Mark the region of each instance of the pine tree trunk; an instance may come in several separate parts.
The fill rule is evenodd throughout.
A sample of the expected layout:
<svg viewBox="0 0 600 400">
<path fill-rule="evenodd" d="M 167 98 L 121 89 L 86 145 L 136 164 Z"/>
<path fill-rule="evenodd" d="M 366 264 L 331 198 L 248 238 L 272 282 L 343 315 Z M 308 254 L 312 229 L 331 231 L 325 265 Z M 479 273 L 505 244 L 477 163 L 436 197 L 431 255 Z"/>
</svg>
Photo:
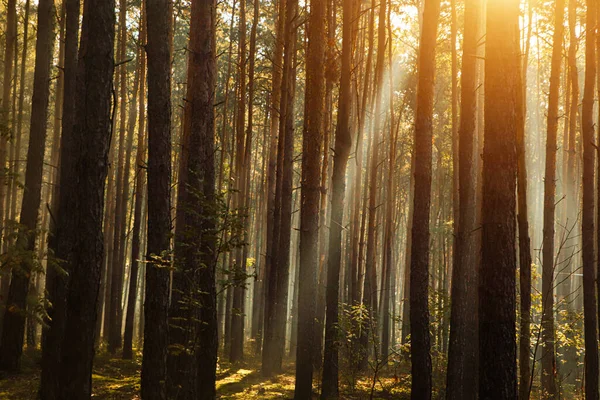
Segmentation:
<svg viewBox="0 0 600 400">
<path fill-rule="evenodd" d="M 64 332 L 61 342 L 60 384 L 57 393 L 64 399 L 85 399 L 91 396 L 91 380 L 98 298 L 103 257 L 103 240 L 102 227 L 105 185 L 108 169 L 108 157 L 111 132 L 111 88 L 114 69 L 115 0 L 90 0 L 85 3 L 80 45 L 82 50 L 79 55 L 76 77 L 75 114 L 72 134 L 74 151 L 67 153 L 63 149 L 61 166 L 61 183 L 65 184 L 62 177 L 69 176 L 78 184 L 61 185 L 61 209 L 68 202 L 70 207 L 58 214 L 59 232 L 62 226 L 69 227 L 74 234 L 67 245 L 64 259 L 68 260 L 70 275 Z"/>
<path fill-rule="evenodd" d="M 298 400 L 312 398 L 313 365 L 313 348 L 316 337 L 314 333 L 315 326 L 319 257 L 319 227 L 321 180 L 321 161 L 323 129 L 325 106 L 325 72 L 326 2 L 319 0 L 312 0 L 310 6 L 310 14 L 308 24 L 308 45 L 306 57 L 307 75 L 305 102 L 305 116 L 303 137 L 302 166 L 302 184 L 300 218 L 300 259 L 298 279 L 298 327 L 296 355 L 296 376 L 294 397 Z"/>
<path fill-rule="evenodd" d="M 138 55 L 139 59 L 139 67 L 136 82 L 139 86 L 139 117 L 135 177 L 135 201 L 133 215 L 134 223 L 132 233 L 132 243 L 131 264 L 129 280 L 129 294 L 127 300 L 127 309 L 123 343 L 123 359 L 131 359 L 133 356 L 133 338 L 135 311 L 138 293 L 138 283 L 141 237 L 142 224 L 145 222 L 142 219 L 142 212 L 145 196 L 145 181 L 144 177 L 145 173 L 143 167 L 145 160 L 145 109 L 144 105 L 145 95 L 146 63 L 146 59 L 144 49 L 140 48 Z M 140 19 L 140 31 L 139 35 L 142 45 L 146 43 L 145 18 L 145 8 L 142 4 L 142 15 Z M 135 125 L 138 111 L 133 111 L 137 103 L 137 90 L 133 90 L 135 95 L 130 120 L 130 134 L 132 135 Z"/>
<path fill-rule="evenodd" d="M 594 218 L 595 214 L 594 205 L 594 169 L 596 154 L 594 147 L 595 128 L 593 115 L 594 109 L 594 93 L 597 76 L 596 53 L 595 47 L 597 15 L 597 0 L 587 0 L 586 27 L 586 38 L 585 79 L 582 109 L 583 176 L 582 229 L 583 294 L 584 298 L 584 328 L 585 350 L 585 397 L 589 400 L 595 400 L 599 399 L 598 390 L 598 346 L 597 305 L 595 280 L 596 270 L 595 259 L 596 255 L 594 239 Z"/>
<path fill-rule="evenodd" d="M 517 260 L 515 251 L 516 225 L 517 136 L 519 121 L 518 112 L 521 87 L 520 83 L 519 4 L 518 0 L 511 0 L 503 3 L 492 2 L 487 5 L 487 24 L 485 78 L 485 121 L 483 163 L 482 258 L 479 285 L 479 357 L 480 363 L 479 398 L 513 399 L 517 397 L 516 338 L 516 297 L 515 293 Z"/>
<path fill-rule="evenodd" d="M 47 130 L 47 122 L 50 86 L 50 67 L 52 59 L 54 40 L 54 4 L 52 0 L 43 0 L 38 5 L 38 24 L 36 48 L 36 56 L 31 114 L 30 132 L 25 181 L 25 188 L 22 201 L 19 232 L 13 251 L 18 260 L 18 265 L 12 265 L 12 276 L 7 301 L 7 310 L 4 314 L 4 318 L 0 351 L 0 369 L 6 371 L 16 371 L 19 367 L 20 358 L 22 353 L 25 328 L 25 315 L 31 276 L 37 272 L 34 267 L 36 231 L 41 201 L 44 158 Z"/>
<path fill-rule="evenodd" d="M 459 130 L 458 157 L 458 184 L 459 200 L 454 206 L 458 211 L 457 229 L 452 277 L 450 332 L 446 400 L 477 400 L 477 347 L 473 345 L 477 340 L 477 263 L 473 255 L 477 250 L 474 245 L 474 232 L 476 228 L 476 189 L 475 178 L 476 119 L 477 93 L 476 58 L 478 42 L 478 28 L 480 17 L 480 0 L 468 0 L 465 5 L 464 33 L 461 92 L 461 116 Z"/>
<path fill-rule="evenodd" d="M 519 356 L 519 399 L 528 400 L 530 395 L 532 367 L 530 358 L 531 352 L 530 346 L 531 340 L 531 301 L 532 279 L 532 262 L 529 226 L 527 166 L 526 159 L 525 122 L 527 99 L 526 93 L 527 81 L 527 70 L 532 30 L 532 9 L 530 4 L 529 13 L 529 23 L 526 49 L 522 63 L 518 104 L 517 149 L 518 164 L 517 169 L 518 214 L 517 219 L 518 223 L 519 257 L 520 317 Z"/>
<path fill-rule="evenodd" d="M 559 117 L 558 113 L 564 29 L 564 0 L 556 0 L 555 5 L 555 18 L 548 109 L 544 190 L 544 202 L 542 286 L 542 361 L 541 381 L 542 398 L 553 398 L 557 397 L 556 377 L 557 371 L 554 317 L 555 255 L 554 243 L 555 235 L 556 170 L 557 137 Z"/>
<path fill-rule="evenodd" d="M 359 4 L 354 0 L 343 0 L 343 26 L 342 63 L 338 115 L 338 122 L 335 139 L 332 184 L 332 205 L 330 219 L 329 247 L 327 277 L 326 298 L 326 317 L 325 340 L 321 400 L 337 398 L 339 394 L 339 368 L 338 363 L 339 351 L 338 324 L 338 304 L 342 250 L 342 231 L 344 216 L 344 203 L 346 184 L 346 169 L 352 145 L 352 130 L 350 125 L 352 104 L 351 89 L 353 45 L 353 32 L 355 21 L 355 8 Z"/>
<path fill-rule="evenodd" d="M 144 399 L 154 399 L 161 400 L 167 398 L 165 383 L 167 376 L 168 327 L 169 289 L 170 242 L 171 226 L 171 61 L 169 40 L 170 28 L 169 0 L 148 0 L 145 4 L 147 35 L 146 51 L 148 62 L 148 236 L 144 313 L 146 321 L 153 321 L 144 328 L 144 339 L 141 394 Z M 142 196 L 143 178 L 138 178 L 138 196 Z M 143 145 L 138 142 L 138 159 L 143 160 Z M 141 122 L 139 136 L 143 143 L 143 126 Z M 145 64 L 142 60 L 142 69 Z"/>
<path fill-rule="evenodd" d="M 113 241 L 113 251 L 111 259 L 111 274 L 106 278 L 111 280 L 110 287 L 110 305 L 108 309 L 109 315 L 108 333 L 108 350 L 112 355 L 122 346 L 121 330 L 122 326 L 122 308 L 121 304 L 123 283 L 124 266 L 121 260 L 121 250 L 126 245 L 123 240 L 126 219 L 121 206 L 126 188 L 124 177 L 125 171 L 124 164 L 126 148 L 127 84 L 127 73 L 126 64 L 122 64 L 119 68 L 118 75 L 120 96 L 119 113 L 119 137 L 118 158 L 116 166 L 116 194 L 114 206 L 115 210 Z M 127 28 L 126 23 L 127 11 L 126 0 L 120 0 L 119 7 L 119 26 L 118 63 L 125 63 L 127 40 Z"/>
<path fill-rule="evenodd" d="M 6 41 L 4 51 L 4 60 L 12 60 L 17 35 L 16 22 L 16 0 L 8 0 L 6 10 L 6 28 L 5 33 Z M 4 62 L 4 73 L 1 110 L 1 124 L 5 130 L 9 129 L 10 99 L 10 92 L 13 66 L 12 62 Z M 0 220 L 0 242 L 4 242 L 3 235 L 5 235 L 6 223 L 3 219 L 4 217 L 4 209 L 6 185 L 7 178 L 4 172 L 0 176 Z M 10 272 L 3 272 L 0 281 L 3 307 L 1 307 L 0 316 L 0 329 L 2 329 L 4 311 L 6 308 L 9 289 L 10 277 Z M 6 163 L 8 143 L 8 135 L 4 134 L 0 136 L 0 170 L 4 171 Z"/>
<path fill-rule="evenodd" d="M 275 310 L 273 306 L 276 298 L 276 290 L 277 270 L 274 268 L 277 242 L 276 235 L 278 227 L 277 219 L 278 211 L 278 201 L 276 195 L 278 160 L 278 130 L 281 111 L 281 96 L 282 70 L 284 42 L 283 40 L 285 24 L 285 0 L 278 0 L 277 4 L 278 10 L 274 57 L 272 65 L 272 86 L 270 131 L 269 154 L 267 177 L 267 240 L 265 274 L 266 278 L 265 283 L 264 326 L 263 330 L 262 363 L 262 374 L 269 377 L 274 373 L 272 360 L 273 330 Z"/>
<path fill-rule="evenodd" d="M 42 369 L 40 387 L 40 396 L 42 400 L 53 400 L 59 397 L 60 361 L 61 354 L 60 347 L 63 339 L 66 314 L 66 302 L 68 277 L 63 271 L 68 272 L 72 266 L 66 261 L 70 250 L 72 230 L 70 226 L 71 222 L 67 217 L 74 204 L 73 199 L 67 195 L 61 200 L 61 195 L 74 191 L 72 178 L 75 174 L 74 161 L 74 139 L 73 127 L 75 116 L 75 103 L 78 50 L 80 4 L 79 0 L 67 0 L 65 5 L 64 76 L 64 81 L 59 162 L 51 207 L 54 217 L 51 224 L 48 242 L 48 266 L 46 276 L 46 284 L 47 298 L 54 306 L 48 310 L 49 320 L 45 322 L 50 326 L 42 334 Z"/>
<path fill-rule="evenodd" d="M 246 99 L 246 66 L 247 62 L 246 51 L 246 1 L 242 0 L 240 4 L 238 63 L 238 78 L 239 92 L 237 106 L 237 119 L 235 143 L 234 177 L 237 191 L 234 195 L 234 207 L 241 229 L 234 233 L 239 236 L 240 243 L 245 243 L 246 226 L 245 193 L 245 135 Z M 242 360 L 244 356 L 244 320 L 246 272 L 246 261 L 244 255 L 246 245 L 242 245 L 234 250 L 235 258 L 233 270 L 234 276 L 234 283 L 231 322 L 231 344 L 229 356 L 229 361 L 234 362 Z"/>
<path fill-rule="evenodd" d="M 177 335 L 170 334 L 170 346 L 183 350 L 168 353 L 167 394 L 169 399 L 214 399 L 216 395 L 217 323 L 215 272 L 217 258 L 216 239 L 214 141 L 214 104 L 216 71 L 215 34 L 216 2 L 212 0 L 194 0 L 191 5 L 190 48 L 185 115 L 185 126 L 180 169 L 176 235 L 175 240 L 175 261 L 176 270 L 173 276 L 173 287 L 170 311 L 171 325 L 170 332 L 180 331 Z M 146 300 L 151 293 L 147 288 Z"/>
<path fill-rule="evenodd" d="M 424 11 L 424 21 L 419 52 L 417 100 L 415 130 L 415 178 L 412 235 L 411 240 L 410 285 L 410 317 L 412 376 L 411 399 L 431 399 L 431 367 L 428 300 L 430 237 L 429 227 L 430 217 L 432 171 L 433 102 L 434 104 L 435 55 L 440 7 L 440 0 L 426 0 Z"/>
</svg>

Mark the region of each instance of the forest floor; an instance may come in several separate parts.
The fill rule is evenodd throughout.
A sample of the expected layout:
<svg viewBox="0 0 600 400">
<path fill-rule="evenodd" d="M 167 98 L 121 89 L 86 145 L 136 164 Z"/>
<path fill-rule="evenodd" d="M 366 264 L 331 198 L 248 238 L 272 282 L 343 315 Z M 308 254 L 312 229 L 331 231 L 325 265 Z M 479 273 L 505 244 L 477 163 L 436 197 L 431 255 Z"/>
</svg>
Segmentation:
<svg viewBox="0 0 600 400">
<path fill-rule="evenodd" d="M 285 372 L 271 379 L 264 378 L 260 372 L 260 360 L 254 358 L 234 365 L 224 362 L 220 363 L 217 373 L 217 398 L 222 399 L 292 399 L 294 390 L 294 363 L 286 363 Z M 139 399 L 141 360 L 139 353 L 134 360 L 124 360 L 112 357 L 105 352 L 96 356 L 93 374 L 93 399 L 122 400 Z M 410 382 L 408 373 L 400 373 L 389 368 L 380 373 L 373 387 L 373 372 L 369 376 L 357 377 L 353 388 L 347 383 L 353 378 L 341 376 L 341 398 L 350 400 L 369 399 L 408 399 Z M 39 365 L 41 356 L 39 351 L 24 352 L 20 374 L 0 377 L 0 400 L 36 400 L 39 386 L 40 372 Z M 314 399 L 318 399 L 319 382 L 315 382 Z"/>
</svg>

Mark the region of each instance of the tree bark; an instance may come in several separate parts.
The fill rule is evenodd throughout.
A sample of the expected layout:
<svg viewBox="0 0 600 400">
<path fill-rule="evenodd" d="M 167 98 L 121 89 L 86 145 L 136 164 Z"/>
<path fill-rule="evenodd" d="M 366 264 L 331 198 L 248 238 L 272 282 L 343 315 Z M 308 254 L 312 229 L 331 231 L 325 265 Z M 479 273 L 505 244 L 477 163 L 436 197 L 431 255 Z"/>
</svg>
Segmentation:
<svg viewBox="0 0 600 400">
<path fill-rule="evenodd" d="M 63 152 L 62 163 L 68 165 L 70 177 L 78 183 L 61 186 L 61 199 L 69 198 L 71 207 L 58 215 L 58 223 L 69 227 L 74 233 L 65 258 L 69 264 L 70 282 L 68 289 L 65 327 L 61 343 L 60 385 L 57 391 L 60 399 L 88 399 L 91 395 L 91 378 L 94 353 L 94 340 L 97 315 L 97 303 L 103 257 L 103 241 L 102 226 L 105 182 L 108 170 L 108 156 L 111 133 L 111 121 L 112 79 L 114 70 L 115 0 L 90 0 L 85 2 L 79 56 L 76 77 L 75 114 L 73 128 L 73 149 L 79 149 L 68 154 Z M 73 157 L 69 162 L 64 162 L 67 157 Z"/>
<path fill-rule="evenodd" d="M 306 83 L 302 162 L 302 183 L 300 221 L 300 259 L 298 279 L 298 326 L 296 358 L 295 400 L 312 398 L 312 386 L 314 361 L 312 356 L 314 343 L 316 337 L 314 333 L 315 327 L 319 257 L 319 226 L 321 183 L 321 161 L 323 129 L 325 105 L 325 86 L 326 2 L 319 0 L 313 0 L 310 4 L 310 14 L 308 24 L 308 45 L 306 57 L 307 79 Z"/>
<path fill-rule="evenodd" d="M 135 312 L 138 294 L 138 279 L 140 263 L 139 262 L 141 256 L 142 226 L 145 222 L 142 216 L 142 211 L 146 197 L 145 194 L 145 172 L 144 168 L 146 147 L 145 136 L 145 101 L 146 59 L 144 48 L 140 47 L 139 56 L 139 117 L 136 160 L 135 191 L 135 201 L 133 214 L 132 247 L 129 290 L 123 348 L 123 359 L 131 359 L 133 356 L 133 344 Z M 146 30 L 144 26 L 146 23 L 146 13 L 144 5 L 142 5 L 142 15 L 140 21 L 140 42 L 142 46 L 146 43 Z M 135 118 L 131 118 L 134 125 L 136 123 Z"/>
<path fill-rule="evenodd" d="M 430 237 L 429 226 L 430 216 L 432 169 L 433 106 L 434 102 L 435 70 L 435 55 L 440 7 L 440 0 L 426 0 L 424 8 L 424 22 L 419 50 L 417 99 L 415 129 L 415 179 L 410 272 L 410 314 L 412 377 L 411 399 L 430 399 L 432 387 L 429 324 L 429 314 L 428 301 Z"/>
<path fill-rule="evenodd" d="M 585 397 L 589 400 L 595 400 L 599 399 L 598 390 L 598 367 L 597 304 L 595 278 L 596 273 L 595 259 L 596 255 L 594 239 L 594 169 L 596 154 L 594 147 L 595 128 L 593 115 L 594 109 L 594 94 L 596 82 L 596 46 L 597 0 L 587 0 L 586 26 L 585 75 L 584 91 L 582 107 L 583 174 L 582 229 L 583 294 L 584 298 L 584 329 L 585 351 Z"/>
<path fill-rule="evenodd" d="M 142 383 L 141 394 L 144 399 L 166 399 L 165 381 L 167 372 L 166 367 L 168 344 L 169 270 L 170 260 L 171 208 L 171 67 L 169 38 L 171 26 L 170 27 L 169 0 L 147 0 L 145 4 L 147 33 L 146 49 L 148 64 L 148 232 L 145 298 L 144 309 L 145 319 L 153 322 L 145 326 L 142 368 Z"/>
<path fill-rule="evenodd" d="M 477 93 L 476 58 L 478 43 L 478 29 L 480 18 L 480 0 L 468 0 L 465 5 L 463 56 L 462 58 L 461 109 L 458 144 L 458 192 L 459 196 L 458 203 L 453 206 L 458 209 L 455 251 L 452 274 L 450 330 L 446 400 L 475 400 L 477 396 L 477 347 L 473 345 L 477 340 L 477 284 L 478 276 L 477 259 L 473 256 L 476 251 L 474 240 L 476 225 L 476 192 L 475 175 L 476 119 Z"/>
<path fill-rule="evenodd" d="M 36 231 L 42 192 L 42 180 L 47 130 L 47 122 L 50 86 L 50 68 L 54 46 L 54 0 L 42 0 L 38 5 L 38 23 L 34 80 L 31 114 L 30 132 L 25 181 L 25 188 L 22 201 L 18 238 L 12 251 L 17 260 L 12 267 L 12 276 L 7 301 L 7 310 L 4 314 L 4 318 L 0 351 L 0 370 L 14 371 L 18 369 L 23 346 L 27 300 L 31 276 L 37 273 L 35 254 Z M 11 57 L 8 63 L 12 64 Z"/>
<path fill-rule="evenodd" d="M 339 310 L 338 301 L 339 293 L 342 250 L 342 234 L 344 215 L 344 203 L 346 184 L 346 169 L 352 145 L 351 111 L 352 107 L 351 87 L 353 44 L 353 32 L 355 21 L 355 8 L 359 4 L 354 0 L 343 0 L 343 24 L 342 63 L 338 112 L 338 120 L 334 148 L 332 187 L 332 202 L 330 220 L 329 246 L 326 293 L 326 317 L 323 374 L 321 400 L 334 399 L 339 396 L 339 368 L 338 364 L 339 348 L 338 328 Z"/>
<path fill-rule="evenodd" d="M 517 397 L 515 286 L 517 262 L 515 248 L 516 224 L 517 134 L 519 121 L 518 112 L 520 91 L 519 2 L 515 0 L 503 2 L 492 2 L 487 5 L 487 24 L 485 78 L 485 120 L 483 161 L 482 258 L 479 285 L 479 359 L 480 365 L 479 398 L 512 399 Z"/>
<path fill-rule="evenodd" d="M 555 229 L 556 163 L 560 81 L 564 30 L 564 0 L 556 0 L 555 5 L 555 18 L 551 67 L 550 88 L 548 105 L 546 151 L 544 189 L 544 201 L 542 287 L 542 362 L 541 381 L 542 398 L 553 398 L 557 397 L 556 377 L 557 373 L 554 316 L 554 297 L 555 251 L 554 247 Z"/>
<path fill-rule="evenodd" d="M 216 53 L 215 42 L 216 0 L 193 0 L 191 9 L 190 48 L 188 70 L 188 86 L 186 98 L 184 136 L 180 161 L 179 189 L 175 243 L 175 262 L 176 270 L 173 276 L 173 287 L 170 310 L 170 346 L 174 351 L 169 352 L 167 368 L 167 398 L 172 399 L 214 399 L 216 395 L 217 329 L 215 270 L 218 256 L 216 250 L 216 217 L 214 149 L 214 104 L 216 73 Z M 147 289 L 146 298 L 151 295 Z"/>
</svg>

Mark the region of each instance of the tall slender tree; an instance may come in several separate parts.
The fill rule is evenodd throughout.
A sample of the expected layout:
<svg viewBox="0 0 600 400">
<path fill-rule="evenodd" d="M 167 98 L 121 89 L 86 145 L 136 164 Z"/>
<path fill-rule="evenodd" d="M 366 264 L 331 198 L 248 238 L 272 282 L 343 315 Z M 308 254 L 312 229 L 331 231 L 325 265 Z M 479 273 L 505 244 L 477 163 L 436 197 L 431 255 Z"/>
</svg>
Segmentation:
<svg viewBox="0 0 600 400">
<path fill-rule="evenodd" d="M 477 261 L 474 256 L 477 250 L 474 243 L 476 222 L 475 151 L 476 142 L 477 70 L 477 59 L 473 56 L 477 53 L 478 39 L 478 30 L 481 4 L 479 0 L 469 0 L 465 2 L 464 33 L 461 81 L 461 111 L 458 145 L 459 191 L 458 214 L 456 243 L 452 274 L 450 330 L 446 399 L 451 400 L 472 400 L 477 398 L 477 347 L 472 345 L 477 339 Z"/>
<path fill-rule="evenodd" d="M 417 97 L 415 128 L 415 178 L 413 216 L 413 222 L 411 236 L 410 289 L 410 315 L 412 376 L 411 399 L 430 399 L 432 389 L 429 326 L 429 311 L 428 304 L 430 236 L 429 228 L 431 197 L 433 118 L 434 91 L 435 81 L 435 58 L 440 4 L 440 0 L 426 0 L 424 5 L 423 26 L 419 51 Z"/>
<path fill-rule="evenodd" d="M 326 2 L 319 0 L 312 0 L 310 6 L 308 46 L 306 58 L 307 76 L 305 99 L 305 114 L 303 138 L 301 213 L 300 220 L 300 260 L 298 280 L 298 344 L 296 350 L 296 372 L 295 399 L 304 399 L 312 397 L 313 355 L 316 304 L 317 296 L 317 274 L 319 262 L 319 211 L 321 187 L 321 151 L 325 105 L 325 58 Z"/>
<path fill-rule="evenodd" d="M 581 123 L 582 127 L 583 157 L 582 240 L 584 315 L 585 365 L 585 391 L 586 399 L 595 400 L 599 399 L 598 386 L 598 351 L 597 300 L 595 280 L 596 271 L 595 260 L 596 255 L 594 239 L 594 215 L 595 211 L 594 202 L 594 168 L 596 156 L 594 147 L 595 129 L 593 116 L 597 66 L 596 61 L 596 48 L 597 0 L 587 0 L 586 25 L 585 76 Z"/>
<path fill-rule="evenodd" d="M 79 57 L 76 74 L 75 111 L 73 130 L 73 152 L 61 160 L 69 169 L 70 175 L 78 184 L 61 186 L 61 199 L 70 198 L 71 208 L 59 216 L 67 220 L 63 223 L 78 233 L 69 238 L 71 243 L 64 259 L 69 265 L 70 280 L 68 288 L 65 326 L 60 346 L 61 356 L 59 388 L 57 392 L 60 399 L 82 399 L 91 397 L 91 380 L 98 298 L 103 255 L 103 243 L 102 223 L 105 183 L 108 170 L 108 152 L 112 128 L 111 121 L 112 80 L 114 70 L 115 0 L 87 0 L 84 7 Z M 67 157 L 71 157 L 68 163 L 64 161 Z"/>
<path fill-rule="evenodd" d="M 0 369 L 7 371 L 14 371 L 18 369 L 22 352 L 25 327 L 25 315 L 27 308 L 27 298 L 31 277 L 38 273 L 35 252 L 36 235 L 42 191 L 42 182 L 47 130 L 47 122 L 50 87 L 50 67 L 53 53 L 54 37 L 54 0 L 42 0 L 38 5 L 38 25 L 36 47 L 36 55 L 30 129 L 25 181 L 25 188 L 22 200 L 19 231 L 14 250 L 16 261 L 12 268 L 12 276 L 7 301 L 7 313 L 5 311 L 0 348 Z"/>
<path fill-rule="evenodd" d="M 57 177 L 54 188 L 52 207 L 54 218 L 50 227 L 50 235 L 48 241 L 49 263 L 46 273 L 46 284 L 47 298 L 53 306 L 48 310 L 48 328 L 42 333 L 42 369 L 39 394 L 42 400 L 53 400 L 58 398 L 59 392 L 61 345 L 65 327 L 67 287 L 71 265 L 68 259 L 72 244 L 70 235 L 74 233 L 68 216 L 74 205 L 74 198 L 68 194 L 73 193 L 75 184 L 72 179 L 75 173 L 74 159 L 75 139 L 73 127 L 75 119 L 75 102 L 78 55 L 80 0 L 66 0 L 65 7 L 64 80 L 59 162 Z"/>
<path fill-rule="evenodd" d="M 483 160 L 482 257 L 479 285 L 479 394 L 480 398 L 512 399 L 517 397 L 516 342 L 516 295 L 515 291 L 517 262 L 515 249 L 516 227 L 516 205 L 518 102 L 520 89 L 519 0 L 510 0 L 505 2 L 490 2 L 487 6 L 487 22 L 485 76 L 485 119 Z"/>
<path fill-rule="evenodd" d="M 556 379 L 556 351 L 554 317 L 555 251 L 554 247 L 555 227 L 556 164 L 559 98 L 564 30 L 564 14 L 565 0 L 556 0 L 555 5 L 555 17 L 551 71 L 547 121 L 546 158 L 544 186 L 543 260 L 542 289 L 542 374 L 541 378 L 543 398 L 555 398 L 557 394 Z"/>
<path fill-rule="evenodd" d="M 171 399 L 212 399 L 216 398 L 217 328 L 215 273 L 217 256 L 216 251 L 216 220 L 214 148 L 214 107 L 216 72 L 215 28 L 216 24 L 216 0 L 193 0 L 191 9 L 190 48 L 188 71 L 188 85 L 186 98 L 184 135 L 180 164 L 178 204 L 175 243 L 175 260 L 176 270 L 173 276 L 173 292 L 170 309 L 171 328 L 170 347 L 183 350 L 169 353 L 167 368 L 167 397 Z"/>
<path fill-rule="evenodd" d="M 171 205 L 171 56 L 169 40 L 171 25 L 170 27 L 169 0 L 149 0 L 145 3 L 147 32 L 147 41 L 146 48 L 148 63 L 148 246 L 148 260 L 146 271 L 146 293 L 144 307 L 145 319 L 153 322 L 145 327 L 142 369 L 142 385 L 141 394 L 146 399 L 166 399 L 165 379 L 166 375 L 169 293 L 169 272 L 167 267 L 170 262 Z M 141 196 L 140 187 L 137 196 Z"/>
<path fill-rule="evenodd" d="M 338 319 L 339 307 L 338 302 L 340 286 L 340 275 L 342 252 L 342 234 L 344 215 L 347 164 L 352 146 L 352 131 L 351 120 L 352 98 L 351 94 L 352 62 L 354 45 L 353 29 L 355 22 L 355 8 L 359 4 L 354 0 L 343 0 L 343 25 L 342 64 L 340 80 L 340 89 L 338 109 L 338 118 L 334 148 L 331 203 L 330 225 L 326 296 L 326 318 L 322 389 L 321 396 L 322 400 L 337 398 L 339 394 L 339 373 L 338 360 L 339 356 Z"/>
</svg>

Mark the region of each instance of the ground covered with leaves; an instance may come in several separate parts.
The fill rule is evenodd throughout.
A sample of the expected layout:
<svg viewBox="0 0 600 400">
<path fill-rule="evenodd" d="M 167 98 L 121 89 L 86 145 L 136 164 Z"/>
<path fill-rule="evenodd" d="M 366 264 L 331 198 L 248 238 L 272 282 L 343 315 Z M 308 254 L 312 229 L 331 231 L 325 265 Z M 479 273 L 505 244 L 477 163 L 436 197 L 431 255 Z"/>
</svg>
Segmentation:
<svg viewBox="0 0 600 400">
<path fill-rule="evenodd" d="M 263 377 L 260 372 L 260 363 L 258 359 L 250 359 L 245 362 L 233 365 L 226 362 L 220 362 L 217 374 L 217 390 L 219 399 L 292 399 L 294 388 L 294 368 L 292 363 L 287 364 L 284 373 L 269 379 Z M 139 399 L 141 360 L 139 353 L 134 360 L 124 360 L 101 353 L 96 358 L 93 375 L 93 399 L 128 400 Z M 397 368 L 387 367 L 373 380 L 374 375 L 351 377 L 341 376 L 342 398 L 350 400 L 367 399 L 408 399 L 410 380 L 406 371 L 402 372 Z M 41 355 L 39 351 L 27 352 L 23 355 L 21 370 L 19 374 L 0 376 L 0 400 L 37 400 L 37 391 L 39 387 Z M 320 382 L 316 378 L 314 390 L 314 399 L 318 398 Z"/>
</svg>

